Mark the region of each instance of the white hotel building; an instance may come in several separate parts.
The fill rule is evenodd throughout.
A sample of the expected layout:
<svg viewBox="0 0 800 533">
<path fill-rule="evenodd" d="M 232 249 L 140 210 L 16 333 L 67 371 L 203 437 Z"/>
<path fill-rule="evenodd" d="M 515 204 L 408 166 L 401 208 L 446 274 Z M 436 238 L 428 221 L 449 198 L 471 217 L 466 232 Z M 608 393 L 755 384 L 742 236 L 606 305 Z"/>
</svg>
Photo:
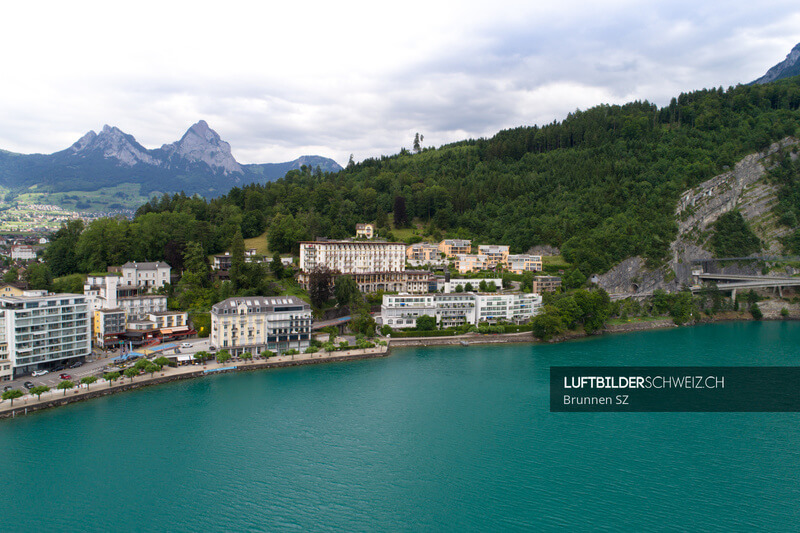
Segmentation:
<svg viewBox="0 0 800 533">
<path fill-rule="evenodd" d="M 380 291 L 399 292 L 409 290 L 409 274 L 405 273 L 406 245 L 402 243 L 397 243 L 366 241 L 316 241 L 300 243 L 299 271 L 298 281 L 303 288 L 308 288 L 308 274 L 317 267 L 326 267 L 337 274 L 345 274 L 353 277 L 361 292 L 370 293 Z M 411 290 L 417 290 L 416 284 Z M 421 277 L 424 273 L 417 273 Z M 423 286 L 427 291 L 427 285 Z"/>
<path fill-rule="evenodd" d="M 381 310 L 381 324 L 397 329 L 411 328 L 416 327 L 416 320 L 419 316 L 428 315 L 436 318 L 437 326 L 444 328 L 459 326 L 466 323 L 476 325 L 481 322 L 495 323 L 502 321 L 519 324 L 526 322 L 539 313 L 542 303 L 541 295 L 533 293 L 475 293 L 469 292 L 420 295 L 403 294 L 395 295 L 384 295 Z"/>
<path fill-rule="evenodd" d="M 312 316 L 310 305 L 295 296 L 279 296 L 277 297 L 240 297 L 230 298 L 214 305 L 211 310 L 211 327 L 210 344 L 218 349 L 226 349 L 233 355 L 240 355 L 245 352 L 256 355 L 268 350 L 278 353 L 283 353 L 291 349 L 303 351 L 310 346 Z"/>
<path fill-rule="evenodd" d="M 91 354 L 91 331 L 90 306 L 85 296 L 74 294 L 49 294 L 44 291 L 28 291 L 21 296 L 0 298 L 0 380 L 5 380 L 42 368 L 47 368 L 57 361 L 74 360 L 85 358 Z"/>
</svg>

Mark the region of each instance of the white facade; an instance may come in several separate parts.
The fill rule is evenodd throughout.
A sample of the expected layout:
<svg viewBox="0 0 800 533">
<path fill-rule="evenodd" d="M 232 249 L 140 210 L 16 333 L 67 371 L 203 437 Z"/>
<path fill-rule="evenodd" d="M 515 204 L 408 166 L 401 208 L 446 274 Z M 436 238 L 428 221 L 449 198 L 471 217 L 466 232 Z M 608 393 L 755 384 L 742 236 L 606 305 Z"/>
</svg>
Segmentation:
<svg viewBox="0 0 800 533">
<path fill-rule="evenodd" d="M 141 287 L 148 291 L 152 291 L 161 287 L 170 282 L 170 274 L 171 268 L 166 262 L 129 262 L 119 267 L 122 274 L 122 280 L 121 284 L 126 287 Z"/>
<path fill-rule="evenodd" d="M 12 260 L 27 261 L 36 259 L 36 250 L 33 246 L 25 245 L 13 245 L 10 252 Z"/>
<path fill-rule="evenodd" d="M 226 349 L 233 355 L 239 355 L 245 352 L 255 355 L 267 350 L 277 353 L 282 353 L 292 349 L 304 351 L 310 344 L 312 318 L 310 305 L 294 296 L 281 296 L 277 297 L 242 297 L 230 298 L 213 306 L 211 310 L 211 330 L 210 343 L 218 349 Z"/>
<path fill-rule="evenodd" d="M 405 245 L 401 243 L 389 243 L 338 241 L 323 242 L 305 242 L 300 244 L 300 254 L 299 265 L 301 272 L 307 273 L 318 266 L 325 267 L 342 274 L 350 274 L 384 272 L 402 272 L 405 268 Z"/>
<path fill-rule="evenodd" d="M 450 293 L 455 292 L 458 285 L 462 285 L 462 291 L 468 292 L 476 292 L 480 290 L 479 287 L 481 282 L 483 281 L 487 283 L 493 282 L 498 290 L 502 289 L 502 278 L 482 279 L 477 279 L 461 278 L 459 279 L 452 279 L 448 282 L 443 280 L 441 282 L 441 288 L 437 287 L 440 290 L 445 293 Z M 467 291 L 466 285 L 471 283 L 472 289 L 471 291 Z"/>
<path fill-rule="evenodd" d="M 0 360 L 0 370 L 9 365 L 15 375 L 25 374 L 35 369 L 45 367 L 52 362 L 85 357 L 91 354 L 91 325 L 90 306 L 85 296 L 74 294 L 47 294 L 42 291 L 31 291 L 20 297 L 0 297 L 0 354 L 6 358 Z M 2 375 L 8 376 L 8 369 L 0 371 Z"/>
<path fill-rule="evenodd" d="M 495 323 L 502 321 L 517 323 L 525 323 L 541 311 L 542 297 L 533 293 L 448 293 L 446 294 L 416 295 L 407 294 L 384 295 L 381 311 L 381 324 L 397 329 L 416 327 L 417 318 L 424 315 L 436 317 L 437 326 L 444 328 L 459 326 L 466 323 L 476 325 L 481 322 Z"/>
<path fill-rule="evenodd" d="M 144 294 L 129 296 L 120 296 L 120 291 L 129 289 L 125 292 L 136 292 L 134 288 L 144 290 L 142 286 L 136 287 L 125 284 L 123 277 L 111 273 L 103 276 L 88 276 L 84 286 L 84 294 L 89 302 L 92 310 L 97 311 L 103 309 L 121 309 L 125 311 L 129 320 L 140 320 L 145 318 L 147 314 L 167 311 L 167 295 L 158 295 Z"/>
</svg>

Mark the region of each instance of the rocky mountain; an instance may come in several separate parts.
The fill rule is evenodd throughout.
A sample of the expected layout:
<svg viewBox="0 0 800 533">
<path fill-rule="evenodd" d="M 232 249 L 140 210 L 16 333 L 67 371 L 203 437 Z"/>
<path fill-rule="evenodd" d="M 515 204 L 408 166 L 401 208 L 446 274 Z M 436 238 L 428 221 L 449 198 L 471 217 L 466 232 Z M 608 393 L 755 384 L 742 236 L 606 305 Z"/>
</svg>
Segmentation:
<svg viewBox="0 0 800 533">
<path fill-rule="evenodd" d="M 763 254 L 778 256 L 785 254 L 780 240 L 792 231 L 778 222 L 778 214 L 775 209 L 778 191 L 777 186 L 765 178 L 767 171 L 775 165 L 774 155 L 780 151 L 789 148 L 796 148 L 800 143 L 797 139 L 790 137 L 772 144 L 767 150 L 746 156 L 730 170 L 714 177 L 682 193 L 675 214 L 678 225 L 678 236 L 670 245 L 670 259 L 665 266 L 653 270 L 646 268 L 643 258 L 633 257 L 621 262 L 599 278 L 599 284 L 611 294 L 628 295 L 650 295 L 656 289 L 675 291 L 692 284 L 692 269 L 696 260 L 710 260 L 714 257 L 708 242 L 713 223 L 722 215 L 733 209 L 738 210 L 764 244 Z M 759 263 L 729 262 L 722 271 L 728 273 L 757 275 L 762 273 Z M 775 275 L 787 275 L 785 271 Z"/>
<path fill-rule="evenodd" d="M 800 42 L 790 51 L 785 60 L 777 64 L 768 70 L 766 74 L 753 82 L 755 84 L 762 84 L 793 76 L 800 75 Z"/>
<path fill-rule="evenodd" d="M 183 192 L 211 197 L 226 193 L 232 187 L 252 183 L 262 183 L 283 177 L 288 171 L 306 165 L 326 171 L 337 171 L 342 168 L 333 160 L 318 156 L 303 156 L 290 162 L 242 165 L 233 158 L 230 145 L 202 120 L 189 128 L 179 141 L 149 150 L 138 143 L 134 137 L 115 127 L 105 125 L 99 134 L 91 130 L 66 150 L 47 155 L 37 154 L 26 155 L 0 151 L 0 186 L 15 190 L 24 190 L 33 187 L 40 192 L 94 191 L 123 184 L 137 184 L 142 194 Z"/>
</svg>

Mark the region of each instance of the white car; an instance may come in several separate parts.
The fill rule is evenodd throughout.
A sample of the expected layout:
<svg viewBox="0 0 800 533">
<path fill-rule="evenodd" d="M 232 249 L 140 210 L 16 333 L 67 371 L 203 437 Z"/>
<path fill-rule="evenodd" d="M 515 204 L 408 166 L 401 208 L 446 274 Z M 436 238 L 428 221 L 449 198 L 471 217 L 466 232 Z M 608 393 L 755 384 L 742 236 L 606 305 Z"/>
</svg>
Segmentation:
<svg viewBox="0 0 800 533">
<path fill-rule="evenodd" d="M 183 348 L 190 348 L 193 346 L 192 343 L 186 342 L 184 342 L 179 345 Z"/>
<path fill-rule="evenodd" d="M 38 371 L 34 371 L 32 374 L 33 377 L 37 377 L 42 376 L 48 374 L 48 370 L 36 370 Z"/>
</svg>

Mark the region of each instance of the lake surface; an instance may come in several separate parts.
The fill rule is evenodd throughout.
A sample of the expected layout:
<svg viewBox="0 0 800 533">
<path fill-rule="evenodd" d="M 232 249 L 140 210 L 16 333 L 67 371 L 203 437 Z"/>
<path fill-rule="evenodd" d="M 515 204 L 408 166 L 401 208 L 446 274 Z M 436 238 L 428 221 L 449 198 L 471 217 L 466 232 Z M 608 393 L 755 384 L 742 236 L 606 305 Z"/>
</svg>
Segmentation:
<svg viewBox="0 0 800 533">
<path fill-rule="evenodd" d="M 216 376 L 98 399 L 0 423 L 0 471 L 3 482 L 1 531 L 243 531 L 276 530 L 486 531 L 535 529 L 648 530 L 797 530 L 800 509 L 800 413 L 549 413 L 549 366 L 555 365 L 800 365 L 800 323 L 769 322 L 721 324 L 593 338 L 563 344 L 399 349 L 386 359 Z"/>
</svg>

